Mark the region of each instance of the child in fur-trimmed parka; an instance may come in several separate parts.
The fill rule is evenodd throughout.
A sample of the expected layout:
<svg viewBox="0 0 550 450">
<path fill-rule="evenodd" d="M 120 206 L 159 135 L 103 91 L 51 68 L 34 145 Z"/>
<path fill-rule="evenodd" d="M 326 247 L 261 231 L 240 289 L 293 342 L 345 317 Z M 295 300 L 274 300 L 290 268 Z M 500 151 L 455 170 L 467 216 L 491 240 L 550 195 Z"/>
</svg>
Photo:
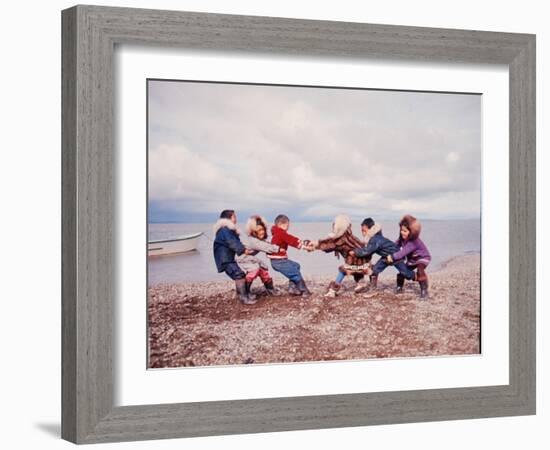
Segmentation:
<svg viewBox="0 0 550 450">
<path fill-rule="evenodd" d="M 274 287 L 272 278 L 268 270 L 268 266 L 262 259 L 257 256 L 260 251 L 268 254 L 277 253 L 279 250 L 279 246 L 267 242 L 267 228 L 265 219 L 257 215 L 253 215 L 248 220 L 246 226 L 246 231 L 247 237 L 245 243 L 247 248 L 254 252 L 250 254 L 242 254 L 237 256 L 236 260 L 241 269 L 246 273 L 247 290 L 249 291 L 254 279 L 259 277 L 263 283 L 268 294 L 274 296 L 278 294 Z"/>
<path fill-rule="evenodd" d="M 344 263 L 338 269 L 338 273 L 335 280 L 330 282 L 328 289 L 324 296 L 327 297 L 334 297 L 338 294 L 346 275 L 352 275 L 357 285 L 354 292 L 358 293 L 365 289 L 362 281 L 366 275 L 370 275 L 372 271 L 372 267 L 370 263 L 371 256 L 362 258 L 352 254 L 352 251 L 356 248 L 363 245 L 363 242 L 353 234 L 351 219 L 346 215 L 340 214 L 335 217 L 332 227 L 332 232 L 326 237 L 317 241 L 311 241 L 314 247 L 327 253 L 334 252 L 336 256 L 344 258 Z"/>
<path fill-rule="evenodd" d="M 213 253 L 218 273 L 225 272 L 228 277 L 235 281 L 236 289 L 239 300 L 244 304 L 252 304 L 256 303 L 255 296 L 251 294 L 246 284 L 246 275 L 236 262 L 235 255 L 251 254 L 253 252 L 246 249 L 240 240 L 238 231 L 236 227 L 237 218 L 234 210 L 223 210 L 219 219 L 213 227 L 215 237 L 213 245 Z"/>
<path fill-rule="evenodd" d="M 370 287 L 377 288 L 378 275 L 389 265 L 386 260 L 386 257 L 400 250 L 394 242 L 383 236 L 381 226 L 375 223 L 373 219 L 369 217 L 363 220 L 361 224 L 361 230 L 365 241 L 365 245 L 354 249 L 350 254 L 363 258 L 372 257 L 373 253 L 381 256 L 374 266 L 370 277 Z"/>
<path fill-rule="evenodd" d="M 420 238 L 421 224 L 416 218 L 411 215 L 405 215 L 399 223 L 400 235 L 396 243 L 400 249 L 386 258 L 387 262 L 397 266 L 400 262 L 404 262 L 406 266 L 406 270 L 399 270 L 397 277 L 396 293 L 402 293 L 405 279 L 413 280 L 418 282 L 420 286 L 420 297 L 425 299 L 428 295 L 428 278 L 425 270 L 431 261 L 431 255 L 427 247 Z"/>
</svg>

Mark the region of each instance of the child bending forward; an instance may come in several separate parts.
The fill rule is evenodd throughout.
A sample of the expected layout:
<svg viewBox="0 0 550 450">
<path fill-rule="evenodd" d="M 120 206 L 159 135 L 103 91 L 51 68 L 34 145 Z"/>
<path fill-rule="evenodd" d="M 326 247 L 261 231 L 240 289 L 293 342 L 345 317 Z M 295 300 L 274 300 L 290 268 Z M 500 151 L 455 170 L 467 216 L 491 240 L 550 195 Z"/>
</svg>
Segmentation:
<svg viewBox="0 0 550 450">
<path fill-rule="evenodd" d="M 290 222 L 289 218 L 285 215 L 281 214 L 275 218 L 275 224 L 271 227 L 272 237 L 271 243 L 279 246 L 279 251 L 276 253 L 268 254 L 273 269 L 281 273 L 289 279 L 289 293 L 292 295 L 300 295 L 304 297 L 308 297 L 312 294 L 307 287 L 300 271 L 300 264 L 289 259 L 287 253 L 288 245 L 300 249 L 303 247 L 310 252 L 312 249 L 307 241 L 302 242 L 300 239 L 288 233 Z"/>
<path fill-rule="evenodd" d="M 354 255 L 352 251 L 363 244 L 361 240 L 353 234 L 351 220 L 348 216 L 341 214 L 335 217 L 332 228 L 332 232 L 325 238 L 312 242 L 316 249 L 321 250 L 327 253 L 334 252 L 337 257 L 343 256 L 345 262 L 339 267 L 335 281 L 331 281 L 328 287 L 325 297 L 335 297 L 341 288 L 344 278 L 348 275 L 352 275 L 357 285 L 354 292 L 360 293 L 365 287 L 362 281 L 366 275 L 370 275 L 372 271 L 370 261 L 371 257 L 360 258 Z"/>
<path fill-rule="evenodd" d="M 428 278 L 425 270 L 431 261 L 431 255 L 427 247 L 420 238 L 421 224 L 416 218 L 410 215 L 405 215 L 399 223 L 400 232 L 400 236 L 396 243 L 399 247 L 398 251 L 387 257 L 387 263 L 392 263 L 397 265 L 404 262 L 406 270 L 399 270 L 397 277 L 396 293 L 402 293 L 405 279 L 413 280 L 418 282 L 420 286 L 420 298 L 427 298 L 428 294 Z"/>
</svg>

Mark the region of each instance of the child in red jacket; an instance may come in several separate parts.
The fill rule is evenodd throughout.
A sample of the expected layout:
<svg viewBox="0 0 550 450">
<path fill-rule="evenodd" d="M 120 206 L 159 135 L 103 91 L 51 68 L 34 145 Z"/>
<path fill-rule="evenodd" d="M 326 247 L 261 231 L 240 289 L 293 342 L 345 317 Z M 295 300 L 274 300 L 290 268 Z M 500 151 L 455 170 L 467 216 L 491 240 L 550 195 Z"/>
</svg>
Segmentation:
<svg viewBox="0 0 550 450">
<path fill-rule="evenodd" d="M 272 236 L 271 243 L 279 246 L 279 252 L 266 255 L 270 260 L 273 269 L 281 273 L 289 279 L 289 293 L 293 295 L 301 295 L 304 297 L 308 297 L 312 294 L 307 287 L 300 271 L 300 264 L 294 261 L 288 259 L 287 250 L 289 246 L 310 251 L 314 250 L 308 241 L 302 241 L 298 238 L 288 233 L 290 222 L 289 218 L 285 215 L 281 214 L 275 218 L 275 223 L 271 229 Z"/>
</svg>

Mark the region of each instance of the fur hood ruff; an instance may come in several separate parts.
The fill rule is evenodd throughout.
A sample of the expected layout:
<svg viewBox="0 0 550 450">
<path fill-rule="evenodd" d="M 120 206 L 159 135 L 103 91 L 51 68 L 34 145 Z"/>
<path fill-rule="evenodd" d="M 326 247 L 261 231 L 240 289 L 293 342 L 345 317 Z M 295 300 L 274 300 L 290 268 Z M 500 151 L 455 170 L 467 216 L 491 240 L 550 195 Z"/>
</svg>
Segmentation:
<svg viewBox="0 0 550 450">
<path fill-rule="evenodd" d="M 405 215 L 399 223 L 399 227 L 404 226 L 410 230 L 409 240 L 417 239 L 420 235 L 421 229 L 421 223 L 414 216 L 410 215 Z"/>
<path fill-rule="evenodd" d="M 229 219 L 224 218 L 220 218 L 213 226 L 213 230 L 214 236 L 221 228 L 226 227 L 232 230 L 236 231 L 237 234 L 239 234 L 239 231 L 234 223 Z"/>
<path fill-rule="evenodd" d="M 252 234 L 256 229 L 257 225 L 257 221 L 260 221 L 264 228 L 266 232 L 266 237 L 268 229 L 266 220 L 262 216 L 256 215 L 252 215 L 248 220 L 246 224 L 245 231 L 248 236 L 251 236 Z"/>
<path fill-rule="evenodd" d="M 375 223 L 368 231 L 366 235 L 364 238 L 365 245 L 367 245 L 370 239 L 376 234 L 382 230 L 381 224 Z"/>
<path fill-rule="evenodd" d="M 343 214 L 338 214 L 334 219 L 331 233 L 329 233 L 327 237 L 332 239 L 334 238 L 338 238 L 345 234 L 348 229 L 350 228 L 351 224 L 351 220 L 348 216 Z"/>
</svg>

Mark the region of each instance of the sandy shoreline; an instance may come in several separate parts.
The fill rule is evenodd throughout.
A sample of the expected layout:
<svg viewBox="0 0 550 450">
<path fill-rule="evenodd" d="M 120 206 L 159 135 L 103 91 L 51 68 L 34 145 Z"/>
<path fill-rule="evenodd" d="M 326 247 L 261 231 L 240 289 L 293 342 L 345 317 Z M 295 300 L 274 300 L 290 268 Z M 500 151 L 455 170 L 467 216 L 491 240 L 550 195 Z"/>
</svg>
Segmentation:
<svg viewBox="0 0 550 450">
<path fill-rule="evenodd" d="M 275 285 L 285 294 L 277 297 L 265 297 L 263 287 L 257 279 L 252 290 L 261 298 L 257 304 L 249 306 L 241 305 L 235 297 L 234 284 L 229 280 L 225 281 L 157 285 L 148 289 L 149 347 L 149 367 L 157 368 L 166 367 L 226 365 L 253 363 L 267 363 L 445 355 L 476 354 L 480 353 L 480 255 L 476 253 L 454 258 L 446 262 L 440 270 L 429 274 L 430 284 L 430 299 L 422 302 L 418 297 L 418 283 L 406 282 L 404 294 L 393 295 L 394 278 L 381 279 L 376 290 L 361 294 L 353 294 L 354 281 L 345 282 L 347 289 L 335 298 L 323 298 L 331 276 L 306 277 L 307 284 L 314 295 L 308 299 L 286 295 L 287 283 L 275 279 Z"/>
</svg>

